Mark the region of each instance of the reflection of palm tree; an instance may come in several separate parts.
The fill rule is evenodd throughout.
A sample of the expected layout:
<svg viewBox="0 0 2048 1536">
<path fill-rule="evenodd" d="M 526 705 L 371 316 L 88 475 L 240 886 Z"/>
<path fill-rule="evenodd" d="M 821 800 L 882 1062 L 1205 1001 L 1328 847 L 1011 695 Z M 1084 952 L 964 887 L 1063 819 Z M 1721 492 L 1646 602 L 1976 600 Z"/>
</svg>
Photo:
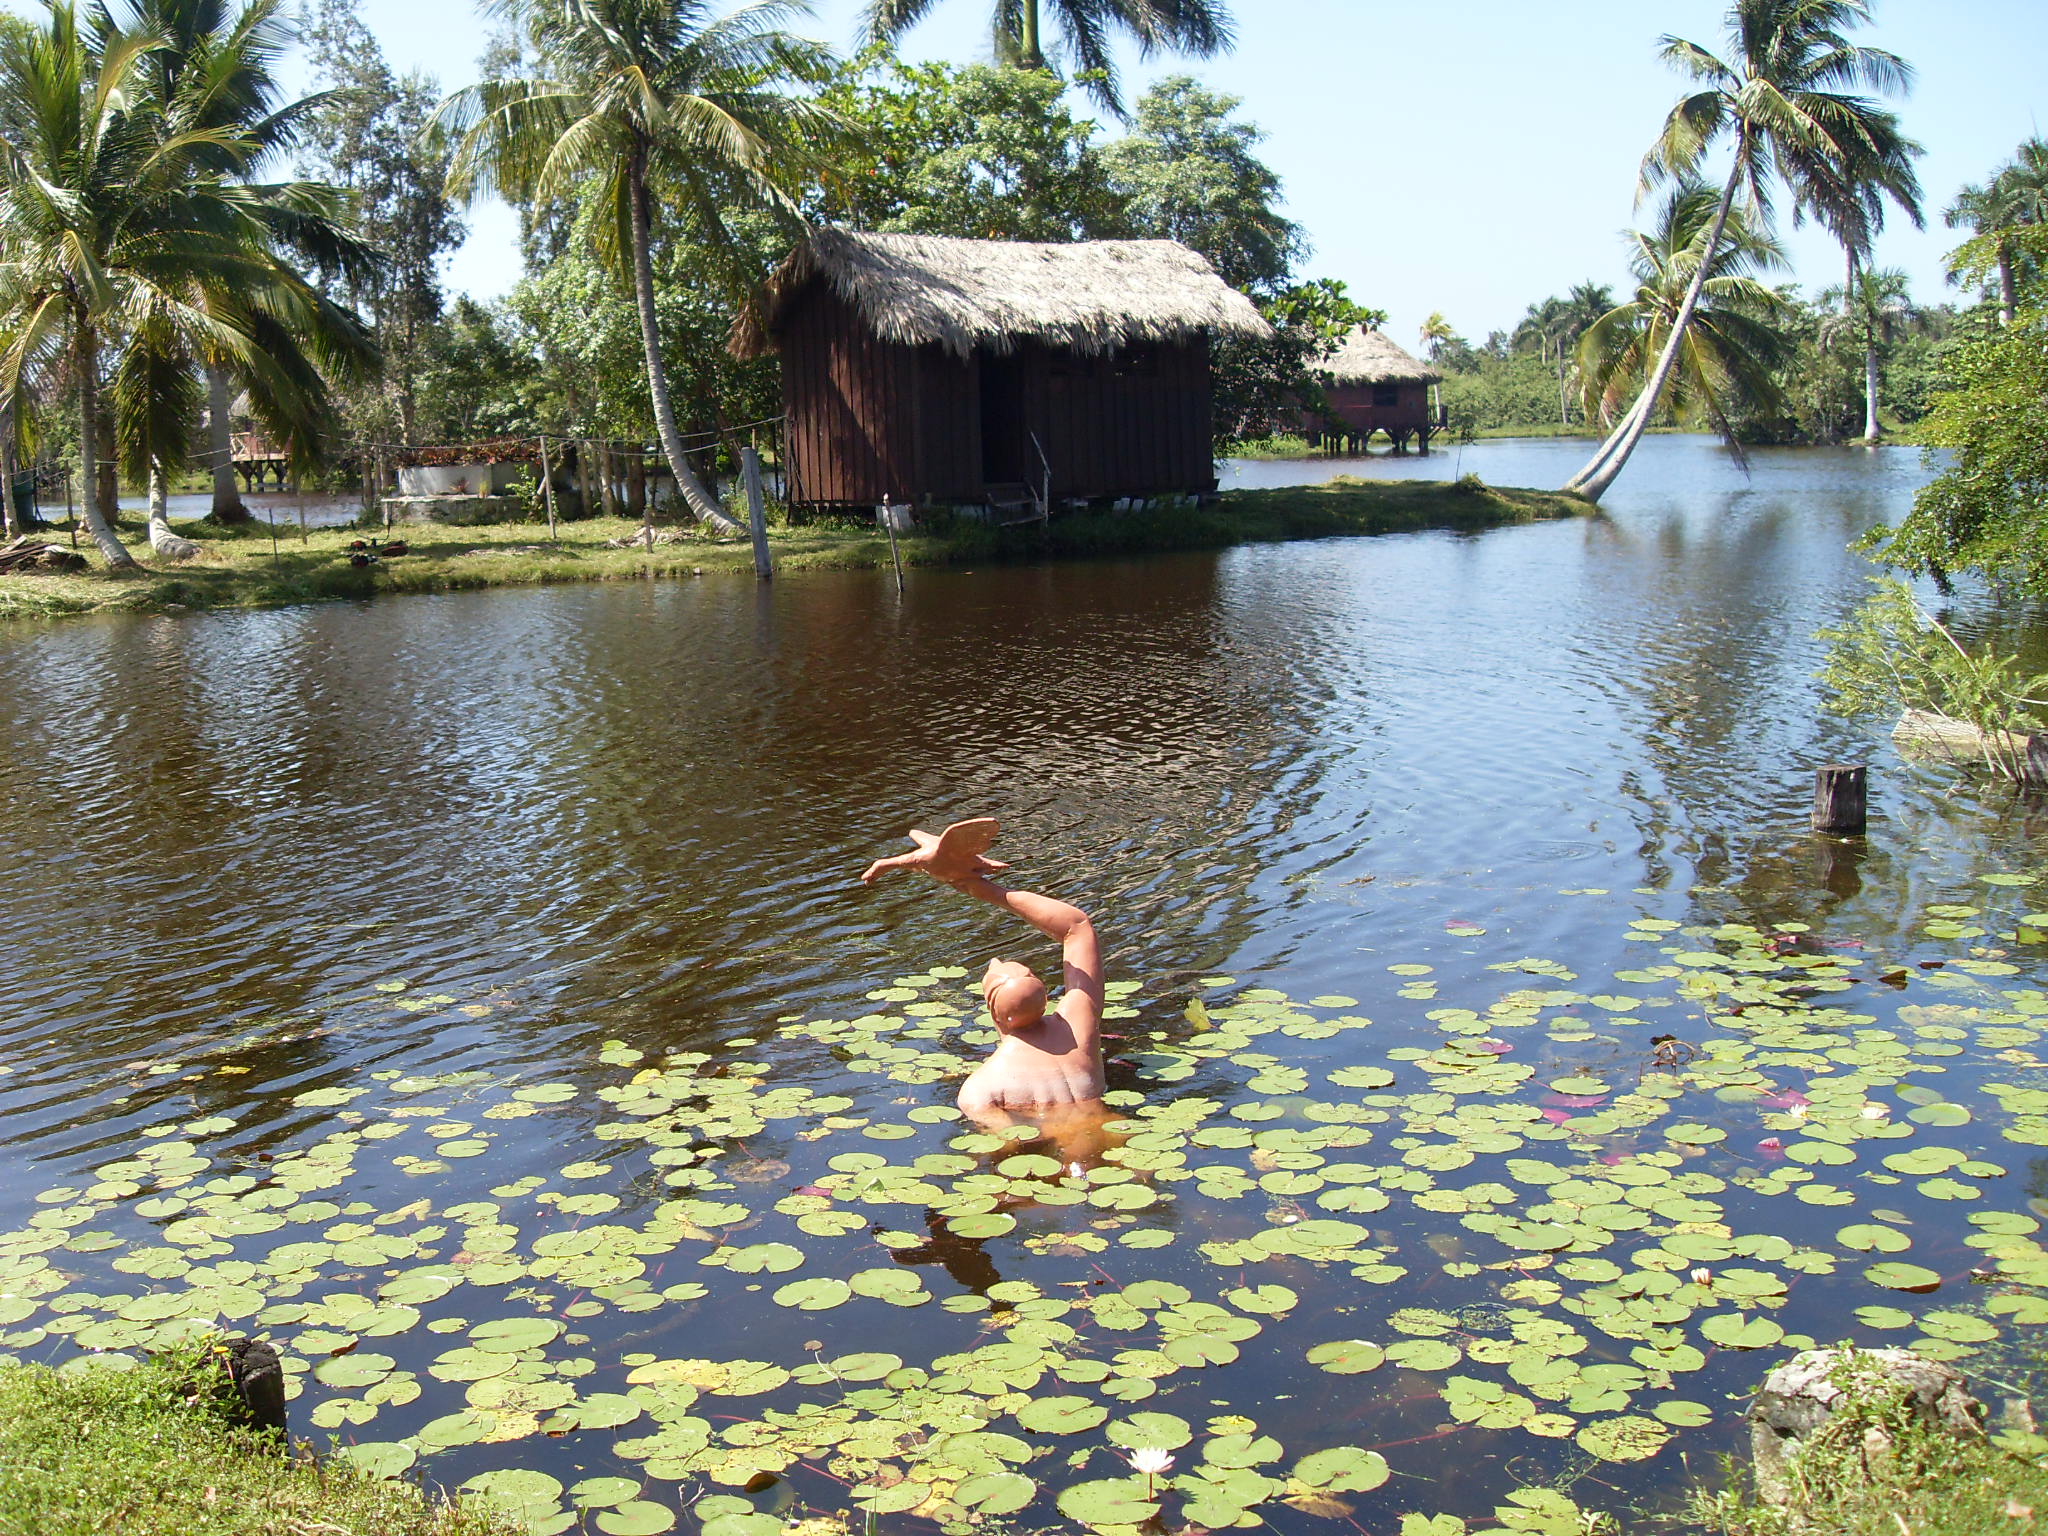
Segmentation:
<svg viewBox="0 0 2048 1536">
<path fill-rule="evenodd" d="M 1822 337 L 1825 342 L 1837 335 L 1848 335 L 1862 347 L 1864 368 L 1866 405 L 1865 440 L 1876 443 L 1880 434 L 1878 404 L 1880 380 L 1879 349 L 1915 326 L 1919 314 L 1911 302 L 1906 274 L 1898 269 L 1856 270 L 1852 286 L 1829 290 L 1821 296 L 1822 305 L 1841 304 L 1841 312 L 1823 323 Z"/>
<path fill-rule="evenodd" d="M 1664 344 L 1636 402 L 1567 489 L 1597 500 L 1627 462 L 1672 379 L 1740 190 L 1746 189 L 1752 234 L 1762 233 L 1769 216 L 1769 181 L 1774 175 L 1796 188 L 1834 169 L 1839 176 L 1886 133 L 1891 114 L 1843 88 L 1893 89 L 1910 83 L 1911 69 L 1894 54 L 1849 43 L 1846 31 L 1869 20 L 1868 0 L 1738 0 L 1728 14 L 1728 51 L 1726 59 L 1681 38 L 1665 37 L 1662 57 L 1704 87 L 1677 102 L 1644 162 L 1644 186 L 1672 177 L 1690 178 L 1723 135 L 1732 135 L 1732 164 L 1702 241 L 1703 258 L 1693 265 L 1693 280 L 1681 295 Z"/>
<path fill-rule="evenodd" d="M 1689 180 L 1671 191 L 1649 230 L 1634 232 L 1631 268 L 1638 285 L 1632 297 L 1600 317 L 1579 341 L 1579 362 L 1588 413 L 1606 419 L 1662 365 L 1656 360 L 1670 353 L 1669 400 L 1678 416 L 1703 418 L 1732 442 L 1728 416 L 1737 404 L 1771 407 L 1779 397 L 1772 370 L 1785 359 L 1790 345 L 1776 322 L 1789 313 L 1789 303 L 1753 274 L 1783 264 L 1783 251 L 1772 236 L 1753 227 L 1746 211 L 1718 209 L 1712 187 Z M 1679 330 L 1689 304 L 1691 323 Z"/>
<path fill-rule="evenodd" d="M 795 191 L 819 144 L 837 130 L 836 118 L 789 88 L 820 84 L 830 59 L 824 49 L 773 27 L 792 5 L 751 4 L 720 18 L 706 0 L 575 0 L 571 4 L 522 7 L 543 73 L 534 78 L 483 82 L 450 95 L 437 112 L 437 124 L 463 133 L 450 172 L 451 188 L 468 193 L 487 183 L 516 201 L 572 196 L 588 186 L 607 214 L 595 224 L 605 255 L 631 273 L 657 433 L 683 496 L 697 517 L 731 533 L 739 530 L 695 475 L 683 450 L 659 338 L 652 261 L 656 195 L 677 197 L 699 218 L 714 249 L 730 247 L 721 210 L 742 201 L 794 213 Z"/>
<path fill-rule="evenodd" d="M 1042 12 L 1049 10 L 1060 29 L 1078 70 L 1095 76 L 1088 87 L 1101 105 L 1117 116 L 1125 117 L 1108 39 L 1119 30 L 1135 38 L 1143 58 L 1163 49 L 1206 58 L 1229 49 L 1234 41 L 1230 15 L 1223 0 L 993 0 L 993 31 L 999 53 L 1027 70 L 1048 67 Z M 869 0 L 865 18 L 867 34 L 875 41 L 896 39 L 931 12 L 936 0 Z"/>
</svg>

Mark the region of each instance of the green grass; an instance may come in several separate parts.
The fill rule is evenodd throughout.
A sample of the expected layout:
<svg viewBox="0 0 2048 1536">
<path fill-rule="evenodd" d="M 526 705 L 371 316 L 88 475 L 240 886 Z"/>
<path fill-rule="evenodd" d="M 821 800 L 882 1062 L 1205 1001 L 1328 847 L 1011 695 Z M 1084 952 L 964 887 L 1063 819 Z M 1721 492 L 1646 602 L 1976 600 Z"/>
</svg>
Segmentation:
<svg viewBox="0 0 2048 1536">
<path fill-rule="evenodd" d="M 405 1484 L 374 1481 L 334 1462 L 316 1463 L 231 1427 L 216 1397 L 188 1386 L 212 1378 L 189 1356 L 151 1360 L 127 1371 L 102 1366 L 60 1373 L 37 1365 L 0 1368 L 0 1533 L 40 1536 L 319 1536 L 338 1531 L 361 1536 L 501 1536 L 509 1529 L 478 1512 L 427 1498 Z"/>
<path fill-rule="evenodd" d="M 201 521 L 176 526 L 205 547 L 201 558 L 177 566 L 154 563 L 139 524 L 123 524 L 122 537 L 147 564 L 141 572 L 117 577 L 97 568 L 74 574 L 0 575 L 0 618 L 50 618 L 102 612 L 174 612 L 194 608 L 259 607 L 397 593 L 752 572 L 747 539 L 692 538 L 655 548 L 606 549 L 605 541 L 635 533 L 638 525 L 620 519 L 562 523 L 559 544 L 549 545 L 544 524 L 463 527 L 408 525 L 400 530 L 414 553 L 366 568 L 351 567 L 344 545 L 361 535 L 354 529 L 315 530 L 306 538 L 280 530 L 275 553 L 266 523 L 222 529 Z M 906 567 L 1028 562 L 1222 547 L 1239 543 L 1436 528 L 1474 529 L 1583 514 L 1591 505 L 1560 493 L 1488 487 L 1469 477 L 1459 483 L 1335 481 L 1326 486 L 1230 492 L 1217 504 L 1119 514 L 1096 512 L 1058 515 L 1050 524 L 1003 529 L 945 516 L 897 541 Z M 831 522 L 770 529 L 777 570 L 885 569 L 892 560 L 887 537 L 865 523 Z M 80 552 L 97 559 L 89 539 L 80 537 Z M 47 531 L 40 537 L 64 544 L 67 534 Z"/>
</svg>

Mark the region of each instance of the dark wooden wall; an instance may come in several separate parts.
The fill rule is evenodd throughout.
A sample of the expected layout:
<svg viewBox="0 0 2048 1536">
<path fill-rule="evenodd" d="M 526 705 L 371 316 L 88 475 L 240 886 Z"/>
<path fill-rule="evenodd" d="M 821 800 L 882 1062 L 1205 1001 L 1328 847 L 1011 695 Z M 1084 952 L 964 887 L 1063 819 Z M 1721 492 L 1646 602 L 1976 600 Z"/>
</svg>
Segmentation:
<svg viewBox="0 0 2048 1536">
<path fill-rule="evenodd" d="M 991 482 L 1043 483 L 1034 433 L 1050 462 L 1055 498 L 1092 498 L 1213 489 L 1211 381 L 1208 340 L 1135 348 L 1113 357 L 1087 358 L 1028 342 L 1006 357 L 984 352 L 964 361 L 938 347 L 895 346 L 872 337 L 853 309 L 822 284 L 813 284 L 787 306 L 778 322 L 791 500 L 803 504 L 872 505 L 886 499 L 973 502 Z"/>
<path fill-rule="evenodd" d="M 1376 405 L 1374 385 L 1342 385 L 1328 387 L 1325 392 L 1332 414 L 1341 422 L 1363 435 L 1377 429 L 1412 432 L 1435 425 L 1429 407 L 1429 384 L 1418 382 L 1402 382 L 1395 385 L 1396 401 L 1393 405 Z"/>
</svg>

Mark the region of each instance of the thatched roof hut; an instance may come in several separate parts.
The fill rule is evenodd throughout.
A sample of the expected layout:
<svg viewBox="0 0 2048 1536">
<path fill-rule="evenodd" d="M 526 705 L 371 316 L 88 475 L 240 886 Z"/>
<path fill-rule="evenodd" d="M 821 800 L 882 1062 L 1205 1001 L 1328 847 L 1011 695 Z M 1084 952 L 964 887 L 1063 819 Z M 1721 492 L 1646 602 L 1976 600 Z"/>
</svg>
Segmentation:
<svg viewBox="0 0 2048 1536">
<path fill-rule="evenodd" d="M 1182 342 L 1200 334 L 1264 337 L 1271 331 L 1248 298 L 1223 283 L 1201 255 L 1173 241 L 1131 240 L 1054 244 L 818 229 L 786 258 L 764 288 L 760 303 L 734 327 L 730 347 L 740 358 L 756 357 L 774 349 L 773 335 L 791 299 L 818 277 L 855 310 L 875 337 L 898 346 L 937 345 L 963 359 L 982 349 L 1006 355 L 1023 339 L 1093 357 L 1141 343 Z"/>
<path fill-rule="evenodd" d="M 1361 325 L 1333 348 L 1315 366 L 1317 371 L 1327 375 L 1332 383 L 1346 386 L 1405 383 L 1435 384 L 1442 382 L 1442 375 L 1410 355 L 1382 333 Z"/>
<path fill-rule="evenodd" d="M 780 265 L 728 341 L 739 358 L 779 353 L 791 503 L 822 506 L 872 505 L 887 500 L 1033 508 L 1044 516 L 1055 502 L 1213 490 L 1211 341 L 1218 336 L 1265 337 L 1270 329 L 1248 299 L 1222 282 L 1201 255 L 1170 241 L 1026 243 L 816 230 Z"/>
</svg>

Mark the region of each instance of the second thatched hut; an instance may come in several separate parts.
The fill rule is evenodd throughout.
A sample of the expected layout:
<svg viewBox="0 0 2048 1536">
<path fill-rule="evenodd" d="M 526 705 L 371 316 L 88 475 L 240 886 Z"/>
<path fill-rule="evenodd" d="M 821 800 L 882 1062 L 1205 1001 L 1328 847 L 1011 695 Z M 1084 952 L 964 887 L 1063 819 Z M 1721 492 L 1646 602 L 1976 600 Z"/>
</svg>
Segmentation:
<svg viewBox="0 0 2048 1536">
<path fill-rule="evenodd" d="M 793 506 L 856 507 L 885 502 L 983 504 L 1005 515 L 1044 515 L 1055 502 L 1213 490 L 1211 344 L 1213 337 L 1269 335 L 1252 302 L 1222 282 L 1201 255 L 1170 241 L 1026 243 L 820 229 L 790 254 L 733 332 L 730 349 L 742 358 L 780 352 L 788 493 Z"/>
<path fill-rule="evenodd" d="M 1374 433 L 1385 433 L 1398 453 L 1412 440 L 1419 451 L 1427 453 L 1430 437 L 1444 426 L 1440 407 L 1433 408 L 1429 393 L 1443 376 L 1403 350 L 1382 333 L 1360 325 L 1314 366 L 1323 386 L 1328 411 L 1308 415 L 1303 429 L 1313 446 L 1331 439 L 1348 448 L 1363 448 Z"/>
</svg>

